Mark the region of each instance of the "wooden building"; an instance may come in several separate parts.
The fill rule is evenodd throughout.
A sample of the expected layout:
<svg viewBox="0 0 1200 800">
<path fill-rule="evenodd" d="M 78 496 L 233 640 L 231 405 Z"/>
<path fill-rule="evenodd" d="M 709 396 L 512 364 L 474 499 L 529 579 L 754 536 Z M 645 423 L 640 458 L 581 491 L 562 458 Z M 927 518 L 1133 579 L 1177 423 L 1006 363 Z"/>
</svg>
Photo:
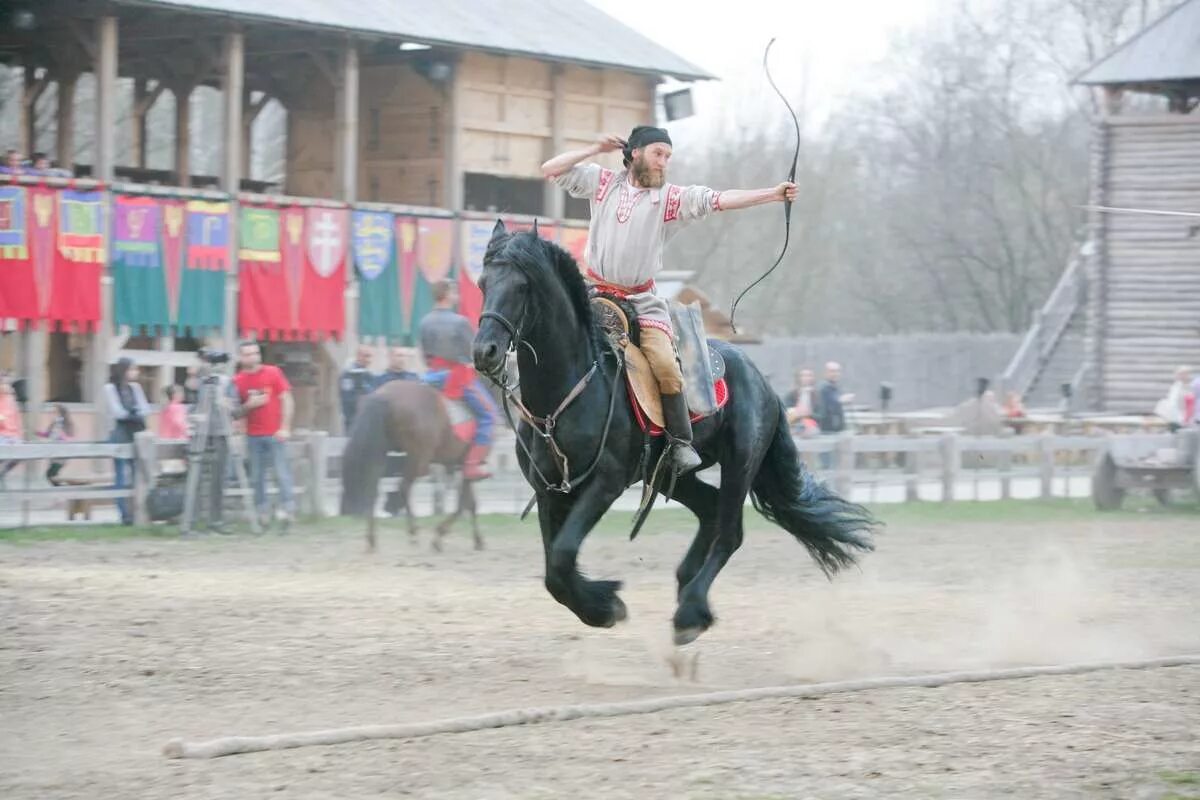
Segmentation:
<svg viewBox="0 0 1200 800">
<path fill-rule="evenodd" d="M 1166 392 L 1177 366 L 1200 364 L 1200 218 L 1137 213 L 1092 211 L 1089 223 L 1093 246 L 1086 262 L 1088 285 L 1085 334 L 1086 390 L 1093 406 L 1109 411 L 1149 411 Z M 1200 212 L 1200 59 L 1200 0 L 1183 3 L 1090 68 L 1078 81 L 1103 91 L 1105 112 L 1094 133 L 1091 205 L 1160 211 Z M 1146 94 L 1157 100 L 1148 108 L 1137 100 Z"/>
<path fill-rule="evenodd" d="M 1093 133 L 1090 207 L 1111 209 L 1089 211 L 1086 243 L 1064 273 L 1005 377 L 1007 388 L 1039 392 L 1042 399 L 1057 398 L 1061 385 L 1074 390 L 1076 407 L 1109 412 L 1150 413 L 1167 390 L 1179 365 L 1200 368 L 1200 215 L 1200 192 L 1200 35 L 1200 0 L 1186 0 L 1090 67 L 1076 81 L 1097 91 L 1103 108 Z"/>
<path fill-rule="evenodd" d="M 15 0 L 0 11 L 0 61 L 24 68 L 23 150 L 34 151 L 36 105 L 49 85 L 57 86 L 57 137 L 50 155 L 115 191 L 122 181 L 154 181 L 156 190 L 197 198 L 200 183 L 235 204 L 270 188 L 245 178 L 255 117 L 271 99 L 281 103 L 287 114 L 286 174 L 278 192 L 312 202 L 538 216 L 558 220 L 586 218 L 587 208 L 541 179 L 539 166 L 549 155 L 659 118 L 659 95 L 667 79 L 685 82 L 713 77 L 581 0 L 352 0 Z M 80 361 L 82 403 L 93 402 L 106 378 L 105 364 L 119 354 L 132 355 L 167 383 L 201 341 L 180 342 L 167 335 L 139 340 L 132 332 L 113 330 L 107 317 L 100 341 L 39 331 L 2 336 L 0 360 L 31 376 L 57 375 Z M 203 85 L 222 92 L 220 174 L 211 180 L 193 173 L 189 96 Z M 150 173 L 145 162 L 146 113 L 168 92 L 175 98 L 174 164 L 169 173 Z M 356 342 L 352 323 L 343 340 L 278 347 L 279 360 L 311 361 L 328 387 Z M 133 91 L 134 164 L 117 164 L 115 140 L 118 95 Z M 297 412 L 313 424 L 337 428 L 336 394 L 326 389 Z M 227 327 L 213 343 L 231 347 L 238 337 L 236 262 L 226 287 Z M 85 72 L 95 77 L 95 119 L 76 120 L 75 86 Z M 83 163 L 74 163 L 76 128 L 92 131 L 95 141 Z M 54 392 L 45 379 L 32 380 L 30 401 L 36 408 Z M 351 320 L 357 295 L 352 276 L 346 287 L 347 320 Z"/>
</svg>

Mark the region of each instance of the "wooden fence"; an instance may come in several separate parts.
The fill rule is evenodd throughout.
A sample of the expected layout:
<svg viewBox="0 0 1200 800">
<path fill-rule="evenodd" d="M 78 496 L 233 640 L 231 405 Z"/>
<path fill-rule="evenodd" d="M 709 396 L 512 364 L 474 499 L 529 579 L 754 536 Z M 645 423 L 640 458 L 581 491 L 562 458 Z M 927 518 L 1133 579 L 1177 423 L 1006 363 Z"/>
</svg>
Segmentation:
<svg viewBox="0 0 1200 800">
<path fill-rule="evenodd" d="M 1108 436 L 1063 436 L 1048 433 L 1034 436 L 966 436 L 953 431 L 935 435 L 876 436 L 858 435 L 824 436 L 796 439 L 797 449 L 816 474 L 847 497 L 857 488 L 870 487 L 872 499 L 877 487 L 903 487 L 903 500 L 935 499 L 950 501 L 961 498 L 963 484 L 987 482 L 999 485 L 999 498 L 1012 498 L 1014 481 L 1037 482 L 1036 497 L 1055 496 L 1055 482 L 1090 476 L 1097 459 L 1108 447 Z M 0 509 L 13 510 L 18 504 L 41 501 L 134 499 L 136 522 L 146 523 L 146 499 L 164 460 L 186 458 L 187 440 L 160 440 L 146 431 L 132 444 L 85 443 L 49 443 L 0 445 L 0 464 L 13 460 L 30 463 L 24 474 L 33 476 L 32 461 L 47 460 L 134 458 L 137 465 L 132 486 L 116 490 L 108 482 L 35 488 L 28 476 L 23 487 L 15 486 L 22 478 L 10 474 L 9 489 L 0 493 Z M 336 499 L 340 489 L 340 462 L 347 439 L 318 432 L 299 435 L 289 443 L 297 499 L 303 512 L 318 516 L 336 515 Z M 495 480 L 521 483 L 510 433 L 498 442 L 493 457 Z M 442 508 L 441 485 L 433 486 L 435 508 Z M 392 490 L 399 479 L 384 479 L 381 491 Z M 228 489 L 227 495 L 240 496 L 250 489 Z M 245 452 L 235 444 L 230 453 Z"/>
</svg>

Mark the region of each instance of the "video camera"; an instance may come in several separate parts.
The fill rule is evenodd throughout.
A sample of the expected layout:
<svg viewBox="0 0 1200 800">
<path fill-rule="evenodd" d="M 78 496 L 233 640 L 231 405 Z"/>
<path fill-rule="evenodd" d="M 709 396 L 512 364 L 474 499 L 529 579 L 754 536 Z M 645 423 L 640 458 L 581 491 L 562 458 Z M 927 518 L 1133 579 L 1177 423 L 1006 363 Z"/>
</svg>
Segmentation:
<svg viewBox="0 0 1200 800">
<path fill-rule="evenodd" d="M 207 348 L 201 348 L 197 354 L 202 362 L 212 365 L 218 365 L 228 363 L 231 357 L 229 353 L 224 351 Z"/>
</svg>

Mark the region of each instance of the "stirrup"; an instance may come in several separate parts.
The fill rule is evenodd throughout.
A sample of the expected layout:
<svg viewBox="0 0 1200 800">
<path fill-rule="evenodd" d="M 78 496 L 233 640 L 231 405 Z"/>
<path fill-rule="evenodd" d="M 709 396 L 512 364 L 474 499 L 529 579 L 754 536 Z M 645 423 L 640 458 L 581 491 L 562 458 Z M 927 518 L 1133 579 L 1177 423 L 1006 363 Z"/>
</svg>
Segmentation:
<svg viewBox="0 0 1200 800">
<path fill-rule="evenodd" d="M 671 451 L 669 457 L 674 472 L 678 475 L 695 470 L 701 466 L 702 460 L 690 441 L 668 436 L 668 445 Z"/>
</svg>

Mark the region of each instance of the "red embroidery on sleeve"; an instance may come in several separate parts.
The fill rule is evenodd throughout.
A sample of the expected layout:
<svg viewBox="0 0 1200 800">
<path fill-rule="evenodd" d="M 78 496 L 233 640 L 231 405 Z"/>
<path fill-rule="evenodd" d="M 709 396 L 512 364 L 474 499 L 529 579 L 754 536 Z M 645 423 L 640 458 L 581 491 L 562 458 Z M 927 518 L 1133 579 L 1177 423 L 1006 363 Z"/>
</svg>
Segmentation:
<svg viewBox="0 0 1200 800">
<path fill-rule="evenodd" d="M 610 169 L 602 168 L 600 174 L 597 191 L 596 192 L 595 199 L 598 203 L 603 201 L 611 185 L 615 173 Z"/>
<path fill-rule="evenodd" d="M 678 218 L 681 201 L 681 195 L 682 191 L 681 187 L 674 185 L 670 185 L 667 192 L 667 196 L 664 213 L 664 221 L 669 222 Z"/>
<path fill-rule="evenodd" d="M 712 198 L 712 206 L 715 211 L 722 211 L 723 209 L 720 204 L 721 192 L 714 190 Z"/>
</svg>

